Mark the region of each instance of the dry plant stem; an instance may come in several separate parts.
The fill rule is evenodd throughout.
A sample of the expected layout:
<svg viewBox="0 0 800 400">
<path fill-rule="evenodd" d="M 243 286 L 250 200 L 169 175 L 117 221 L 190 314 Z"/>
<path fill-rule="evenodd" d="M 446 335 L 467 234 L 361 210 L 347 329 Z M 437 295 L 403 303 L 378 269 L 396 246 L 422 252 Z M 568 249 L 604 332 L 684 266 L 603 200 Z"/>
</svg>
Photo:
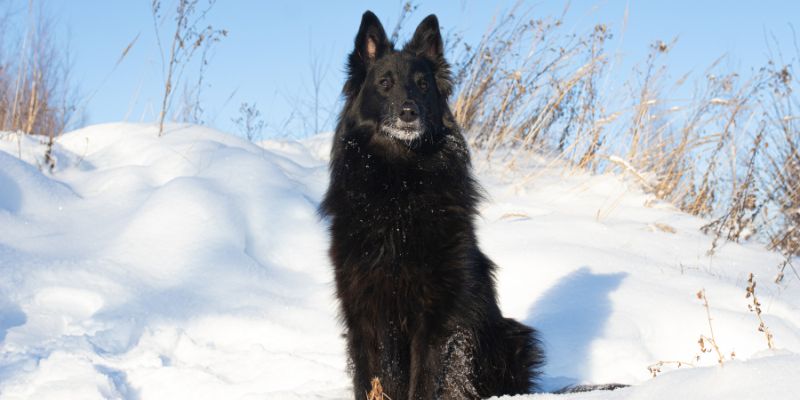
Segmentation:
<svg viewBox="0 0 800 400">
<path fill-rule="evenodd" d="M 758 331 L 764 333 L 769 349 L 774 349 L 773 335 L 764 322 L 761 315 L 762 314 L 761 305 L 756 296 L 755 290 L 756 284 L 753 273 L 749 273 L 748 284 L 746 291 L 746 298 L 752 298 L 752 305 L 748 304 L 748 309 L 756 314 L 759 321 Z"/>
<path fill-rule="evenodd" d="M 676 360 L 662 360 L 648 366 L 647 369 L 651 372 L 652 377 L 656 377 L 661 371 L 661 367 L 668 365 L 676 365 L 678 369 L 685 365 L 693 367 L 696 365 L 692 363 L 684 361 Z"/>
<path fill-rule="evenodd" d="M 398 20 L 394 28 L 390 37 L 390 41 L 393 43 L 398 43 L 399 35 L 404 23 L 408 17 L 412 15 L 414 11 L 418 8 L 418 5 L 414 4 L 410 1 L 406 1 L 403 6 L 399 15 Z"/>
<path fill-rule="evenodd" d="M 166 113 L 167 102 L 172 91 L 172 78 L 174 59 L 175 50 L 177 39 L 172 42 L 170 57 L 170 65 L 165 83 L 164 94 L 162 101 L 161 109 L 159 115 L 159 130 L 158 132 L 159 136 L 163 135 L 164 119 L 165 121 Z"/>
<path fill-rule="evenodd" d="M 713 229 L 714 237 L 708 254 L 713 255 L 717 247 L 719 239 L 724 235 L 726 240 L 737 242 L 741 239 L 743 234 L 749 229 L 761 208 L 758 205 L 754 192 L 756 164 L 758 152 L 761 147 L 761 142 L 764 136 L 762 129 L 754 140 L 747 171 L 742 184 L 734 189 L 730 206 L 721 217 L 700 228 L 705 234 Z"/>
<path fill-rule="evenodd" d="M 703 300 L 705 309 L 706 310 L 708 323 L 711 336 L 710 338 L 702 335 L 700 341 L 701 350 L 704 350 L 703 341 L 704 340 L 712 345 L 718 357 L 718 364 L 723 365 L 724 361 L 724 357 L 721 352 L 716 342 L 713 328 L 712 319 L 710 314 L 710 310 L 707 298 L 705 293 L 705 289 L 703 289 L 697 293 L 697 298 Z"/>
<path fill-rule="evenodd" d="M 56 165 L 56 160 L 53 156 L 54 136 L 51 132 L 48 138 L 46 145 L 46 150 L 44 156 L 44 161 L 50 173 L 54 172 Z"/>
<path fill-rule="evenodd" d="M 21 104 L 20 97 L 22 94 L 22 88 L 24 87 L 23 78 L 27 76 L 28 56 L 27 58 L 28 51 L 33 33 L 33 29 L 28 28 L 19 57 L 22 61 L 22 65 L 19 67 L 20 69 L 17 74 L 14 93 L 14 98 L 12 103 L 11 120 L 10 126 L 19 126 L 19 116 L 18 109 Z M 33 22 L 33 9 L 29 6 L 28 10 L 29 14 L 29 19 Z"/>
<path fill-rule="evenodd" d="M 388 395 L 383 392 L 383 389 L 379 378 L 374 377 L 371 382 L 371 389 L 369 393 L 366 393 L 366 400 L 385 400 L 383 399 L 393 400 Z"/>
<path fill-rule="evenodd" d="M 163 135 L 163 131 L 164 121 L 166 116 L 168 100 L 172 92 L 172 77 L 176 64 L 176 50 L 178 45 L 181 41 L 181 30 L 187 17 L 186 11 L 187 1 L 185 0 L 179 0 L 177 16 L 176 28 L 171 45 L 170 52 L 169 61 L 165 83 L 164 94 L 161 109 L 159 115 L 159 129 L 158 134 L 159 136 Z"/>
<path fill-rule="evenodd" d="M 245 102 L 241 104 L 239 111 L 239 117 L 231 120 L 237 127 L 242 134 L 251 142 L 253 142 L 261 139 L 261 133 L 266 124 L 261 117 L 261 114 L 256 104 L 250 104 Z"/>
<path fill-rule="evenodd" d="M 785 258 L 781 265 L 781 267 L 775 279 L 775 283 L 778 284 L 782 282 L 785 275 L 785 270 L 788 265 L 794 273 L 795 277 L 800 281 L 800 275 L 791 262 L 791 258 L 792 258 L 791 254 L 787 254 Z"/>
<path fill-rule="evenodd" d="M 207 14 L 215 4 L 215 0 L 209 0 L 204 9 L 198 10 L 198 0 L 178 0 L 174 16 L 175 29 L 171 42 L 169 60 L 162 60 L 165 73 L 164 91 L 161 106 L 158 117 L 159 136 L 163 135 L 164 122 L 172 106 L 175 89 L 183 81 L 182 77 L 187 66 L 191 62 L 196 51 L 203 48 L 203 55 L 200 61 L 200 71 L 196 91 L 198 98 L 203 84 L 203 75 L 207 61 L 208 45 L 227 35 L 227 30 L 216 30 L 211 26 L 202 27 L 198 26 L 205 20 Z M 151 6 L 158 44 L 161 51 L 161 44 L 158 38 L 158 23 L 160 16 L 161 0 L 153 0 Z M 186 114 L 197 121 L 200 110 L 199 99 L 190 104 L 190 110 L 184 110 Z"/>
</svg>

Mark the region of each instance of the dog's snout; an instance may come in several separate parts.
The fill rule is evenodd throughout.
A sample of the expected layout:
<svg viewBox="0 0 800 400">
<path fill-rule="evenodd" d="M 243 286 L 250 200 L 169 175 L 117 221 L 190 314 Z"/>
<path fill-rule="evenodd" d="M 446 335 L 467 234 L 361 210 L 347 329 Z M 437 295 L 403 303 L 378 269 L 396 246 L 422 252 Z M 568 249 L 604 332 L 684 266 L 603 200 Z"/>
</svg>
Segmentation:
<svg viewBox="0 0 800 400">
<path fill-rule="evenodd" d="M 412 101 L 406 101 L 401 105 L 401 110 L 399 116 L 402 121 L 407 122 L 411 122 L 416 121 L 419 117 L 419 109 L 417 105 Z"/>
</svg>

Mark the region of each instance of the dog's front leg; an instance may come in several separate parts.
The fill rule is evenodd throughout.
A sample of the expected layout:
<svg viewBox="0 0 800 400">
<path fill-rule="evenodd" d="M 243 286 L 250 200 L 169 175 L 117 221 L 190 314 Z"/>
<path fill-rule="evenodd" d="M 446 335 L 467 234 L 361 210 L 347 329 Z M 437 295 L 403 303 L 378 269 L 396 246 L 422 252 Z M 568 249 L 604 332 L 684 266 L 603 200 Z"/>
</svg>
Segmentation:
<svg viewBox="0 0 800 400">
<path fill-rule="evenodd" d="M 477 344 L 475 336 L 471 330 L 456 326 L 447 336 L 443 343 L 437 347 L 435 354 L 438 360 L 440 369 L 437 374 L 436 389 L 439 400 L 481 400 L 477 386 L 477 372 L 475 368 L 475 351 Z"/>
<path fill-rule="evenodd" d="M 369 336 L 369 332 L 364 332 L 364 329 L 357 328 L 350 329 L 347 335 L 349 359 L 352 364 L 353 386 L 355 400 L 363 400 L 371 387 L 371 378 L 378 376 L 379 369 L 379 350 L 373 334 Z"/>
<path fill-rule="evenodd" d="M 476 344 L 473 334 L 468 330 L 457 327 L 451 331 L 439 335 L 433 334 L 428 330 L 420 330 L 412 337 L 409 395 L 408 400 L 481 400 L 476 385 L 476 374 L 473 357 Z"/>
<path fill-rule="evenodd" d="M 416 331 L 411 340 L 410 351 L 409 386 L 408 400 L 431 400 L 436 399 L 435 393 L 435 380 L 441 369 L 439 361 L 436 352 L 432 349 L 430 341 L 431 339 L 427 326 L 421 326 Z"/>
</svg>

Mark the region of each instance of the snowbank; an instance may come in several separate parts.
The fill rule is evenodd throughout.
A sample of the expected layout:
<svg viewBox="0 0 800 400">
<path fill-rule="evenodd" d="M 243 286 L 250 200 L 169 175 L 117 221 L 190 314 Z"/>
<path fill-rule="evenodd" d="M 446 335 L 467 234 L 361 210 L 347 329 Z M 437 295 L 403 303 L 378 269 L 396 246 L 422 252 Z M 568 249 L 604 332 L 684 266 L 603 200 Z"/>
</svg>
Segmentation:
<svg viewBox="0 0 800 400">
<path fill-rule="evenodd" d="M 44 145 L 28 137 L 0 135 L 0 398 L 247 399 L 352 399 L 326 250 L 325 225 L 315 213 L 326 184 L 329 134 L 300 141 L 267 141 L 258 146 L 207 128 L 175 125 L 160 139 L 152 125 L 110 124 L 89 127 L 62 136 L 55 147 L 57 165 L 53 174 L 39 172 Z M 780 257 L 753 245 L 725 245 L 713 258 L 706 255 L 711 240 L 697 231 L 703 222 L 656 201 L 614 176 L 567 175 L 543 162 L 532 161 L 519 171 L 493 171 L 490 165 L 478 162 L 479 176 L 490 197 L 479 223 L 482 248 L 501 268 L 497 278 L 503 312 L 539 328 L 548 356 L 543 385 L 548 391 L 572 383 L 624 382 L 636 386 L 618 391 L 566 395 L 562 398 L 610 399 L 735 398 L 797 399 L 794 377 L 800 376 L 800 285 L 790 274 L 781 286 L 772 283 Z M 756 274 L 758 295 L 779 351 L 765 352 L 766 342 L 744 295 L 748 273 Z M 705 287 L 717 342 L 729 360 L 720 368 L 713 352 L 696 359 L 699 335 L 709 335 L 705 309 L 694 293 Z M 697 367 L 664 366 L 658 378 L 651 380 L 647 365 L 668 360 L 692 361 Z"/>
</svg>

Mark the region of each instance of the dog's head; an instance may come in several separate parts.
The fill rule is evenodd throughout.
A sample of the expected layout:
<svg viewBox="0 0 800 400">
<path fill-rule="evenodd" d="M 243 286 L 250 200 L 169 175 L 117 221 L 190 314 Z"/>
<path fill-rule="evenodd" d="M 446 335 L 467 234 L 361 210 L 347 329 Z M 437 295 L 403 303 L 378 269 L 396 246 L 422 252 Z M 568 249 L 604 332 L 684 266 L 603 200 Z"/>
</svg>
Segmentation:
<svg viewBox="0 0 800 400">
<path fill-rule="evenodd" d="M 443 54 L 443 43 L 437 18 L 434 14 L 426 17 L 417 28 L 411 40 L 399 51 L 395 50 L 378 18 L 368 10 L 363 15 L 360 27 L 355 39 L 355 47 L 348 60 L 348 78 L 344 88 L 347 103 L 346 112 L 355 113 L 359 123 L 372 125 L 373 140 L 396 143 L 411 147 L 415 144 L 435 141 L 443 134 L 443 130 L 452 128 L 454 123 L 446 102 L 452 90 L 450 71 Z"/>
</svg>

